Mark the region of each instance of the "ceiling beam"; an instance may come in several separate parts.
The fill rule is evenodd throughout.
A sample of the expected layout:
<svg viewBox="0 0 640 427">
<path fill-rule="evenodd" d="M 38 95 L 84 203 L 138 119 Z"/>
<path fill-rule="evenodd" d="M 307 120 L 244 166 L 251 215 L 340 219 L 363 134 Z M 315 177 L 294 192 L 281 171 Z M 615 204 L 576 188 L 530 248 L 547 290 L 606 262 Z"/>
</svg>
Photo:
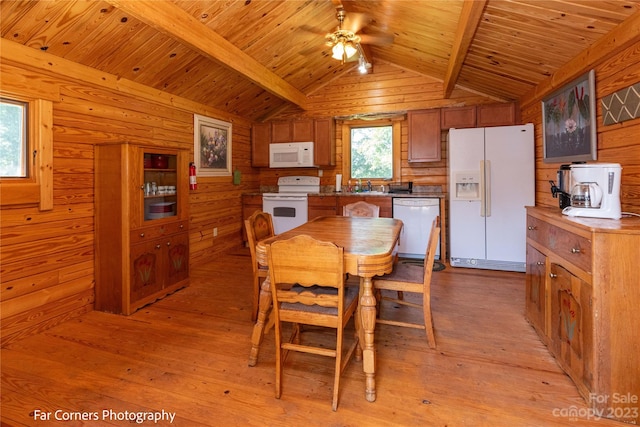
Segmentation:
<svg viewBox="0 0 640 427">
<path fill-rule="evenodd" d="M 237 72 L 265 90 L 280 98 L 305 109 L 307 102 L 306 95 L 294 87 L 205 25 L 182 9 L 169 1 L 145 0 L 105 0 L 109 3 L 128 14 L 184 45 L 198 52 L 202 55 L 221 64 Z"/>
<path fill-rule="evenodd" d="M 444 99 L 449 98 L 455 86 L 468 51 L 481 20 L 487 0 L 464 0 L 458 25 L 444 81 Z"/>
</svg>

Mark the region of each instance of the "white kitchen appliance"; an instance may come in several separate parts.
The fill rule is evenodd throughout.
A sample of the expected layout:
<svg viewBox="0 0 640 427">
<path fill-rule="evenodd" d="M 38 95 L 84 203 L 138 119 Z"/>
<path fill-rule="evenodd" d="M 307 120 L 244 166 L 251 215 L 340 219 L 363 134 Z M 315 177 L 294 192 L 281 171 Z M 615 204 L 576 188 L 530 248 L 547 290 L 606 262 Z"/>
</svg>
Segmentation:
<svg viewBox="0 0 640 427">
<path fill-rule="evenodd" d="M 449 223 L 450 227 L 450 262 L 452 266 L 525 272 L 526 264 L 526 215 L 525 206 L 535 204 L 534 143 L 534 129 L 532 124 L 525 125 L 485 128 L 451 129 L 449 135 L 449 181 L 451 190 Z"/>
<path fill-rule="evenodd" d="M 440 201 L 436 198 L 393 198 L 393 218 L 402 220 L 403 224 L 398 250 L 398 255 L 409 258 L 424 258 L 426 254 L 426 248 L 428 243 L 431 226 L 434 219 L 440 215 Z M 438 245 L 435 258 L 440 260 L 440 242 Z"/>
<path fill-rule="evenodd" d="M 621 218 L 620 190 L 622 165 L 614 163 L 594 163 L 590 164 L 571 164 L 571 173 L 572 186 L 571 195 L 571 205 L 563 209 L 563 214 L 573 217 L 589 217 L 617 219 Z"/>
<path fill-rule="evenodd" d="M 265 193 L 262 195 L 263 203 L 263 211 L 272 215 L 275 234 L 279 234 L 303 224 L 307 222 L 308 218 L 308 193 L 319 193 L 320 189 L 320 178 L 311 176 L 287 176 L 278 178 L 278 193 Z"/>
<path fill-rule="evenodd" d="M 273 143 L 269 144 L 269 164 L 270 168 L 310 167 L 314 167 L 314 142 L 293 142 L 291 143 Z"/>
</svg>

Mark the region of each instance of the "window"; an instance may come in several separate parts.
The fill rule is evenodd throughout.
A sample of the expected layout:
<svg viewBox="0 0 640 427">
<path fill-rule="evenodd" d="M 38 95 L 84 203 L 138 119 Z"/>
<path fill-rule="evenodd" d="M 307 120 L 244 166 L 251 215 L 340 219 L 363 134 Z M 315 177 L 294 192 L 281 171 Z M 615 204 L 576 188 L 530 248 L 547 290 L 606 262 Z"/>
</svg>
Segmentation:
<svg viewBox="0 0 640 427">
<path fill-rule="evenodd" d="M 4 98 L 0 98 L 0 176 L 3 178 L 26 178 L 28 175 L 28 166 L 27 151 L 29 146 L 28 135 L 28 103 Z"/>
<path fill-rule="evenodd" d="M 369 180 L 377 184 L 386 181 L 397 181 L 400 174 L 400 121 L 381 120 L 373 122 L 354 121 L 343 123 L 343 176 L 345 180 L 356 179 Z"/>
<path fill-rule="evenodd" d="M 2 206 L 13 205 L 28 205 L 37 204 L 40 210 L 49 210 L 53 208 L 53 102 L 49 100 L 3 94 L 0 98 L 0 190 L 2 194 L 0 201 Z"/>
<path fill-rule="evenodd" d="M 391 179 L 393 176 L 393 149 L 392 138 L 393 134 L 391 125 L 367 127 L 352 127 L 350 140 L 351 164 L 350 178 L 383 179 Z"/>
</svg>

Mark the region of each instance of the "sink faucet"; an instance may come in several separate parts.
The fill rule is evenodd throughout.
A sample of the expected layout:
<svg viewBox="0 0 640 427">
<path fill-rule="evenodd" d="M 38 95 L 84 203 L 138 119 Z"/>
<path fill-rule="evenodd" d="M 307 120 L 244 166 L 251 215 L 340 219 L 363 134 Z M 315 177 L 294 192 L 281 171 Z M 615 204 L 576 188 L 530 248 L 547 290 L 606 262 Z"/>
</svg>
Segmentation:
<svg viewBox="0 0 640 427">
<path fill-rule="evenodd" d="M 372 185 L 370 180 L 367 181 L 368 191 L 371 192 L 372 190 Z"/>
</svg>

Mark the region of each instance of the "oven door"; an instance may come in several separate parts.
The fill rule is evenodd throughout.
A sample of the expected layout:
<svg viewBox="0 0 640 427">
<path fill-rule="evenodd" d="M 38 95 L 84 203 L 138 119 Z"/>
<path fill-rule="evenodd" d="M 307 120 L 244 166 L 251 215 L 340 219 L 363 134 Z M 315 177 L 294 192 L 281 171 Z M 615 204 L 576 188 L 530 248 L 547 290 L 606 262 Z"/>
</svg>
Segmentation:
<svg viewBox="0 0 640 427">
<path fill-rule="evenodd" d="M 267 193 L 263 195 L 263 211 L 272 215 L 275 234 L 279 234 L 306 223 L 308 219 L 308 203 L 306 194 L 286 193 Z"/>
</svg>

